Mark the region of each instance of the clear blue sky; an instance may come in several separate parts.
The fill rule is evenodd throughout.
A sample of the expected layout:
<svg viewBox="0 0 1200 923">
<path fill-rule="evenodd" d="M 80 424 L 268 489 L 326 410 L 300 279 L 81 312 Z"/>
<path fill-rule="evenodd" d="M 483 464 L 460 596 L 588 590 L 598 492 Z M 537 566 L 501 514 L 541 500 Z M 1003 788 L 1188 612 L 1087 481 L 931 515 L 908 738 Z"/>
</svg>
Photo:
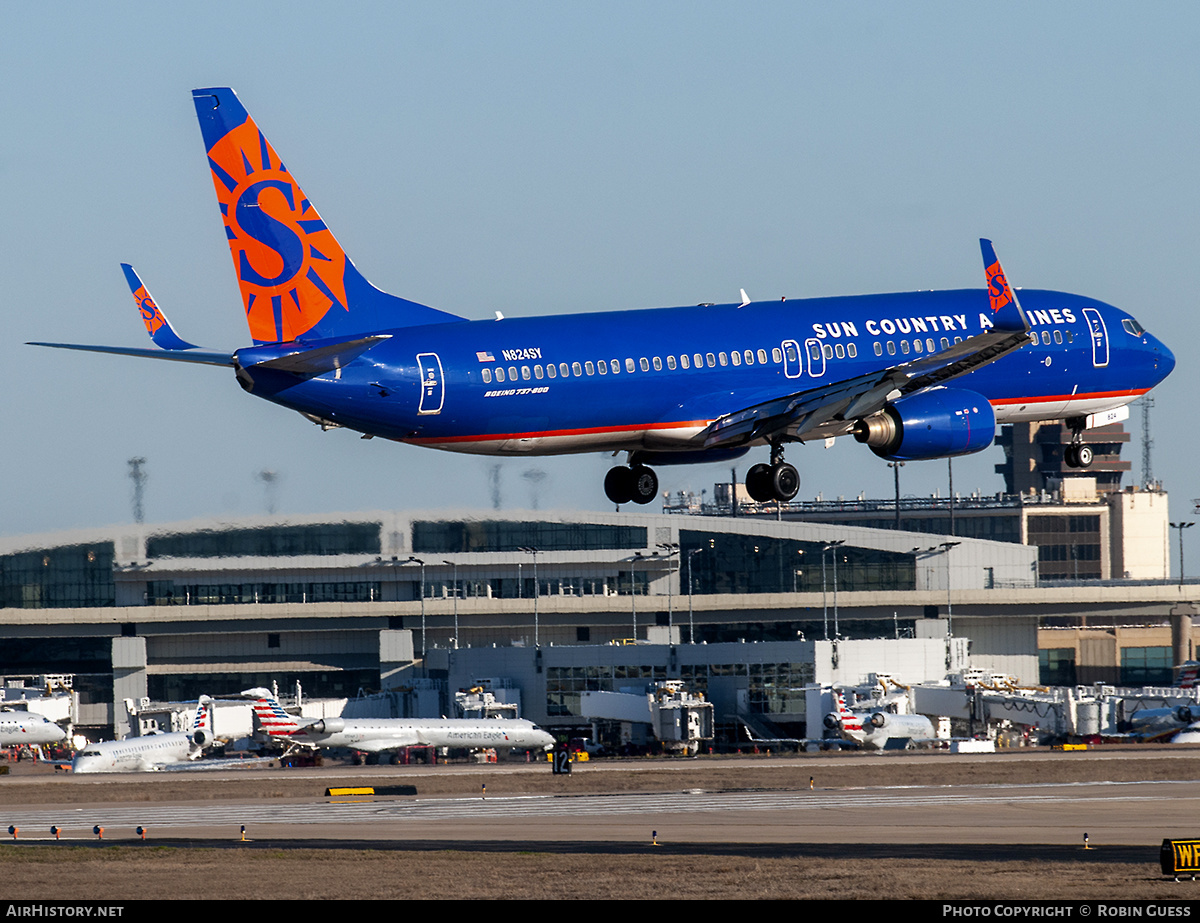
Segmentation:
<svg viewBox="0 0 1200 923">
<path fill-rule="evenodd" d="M 983 285 L 977 237 L 992 237 L 1014 284 L 1081 292 L 1127 308 L 1174 349 L 1180 364 L 1156 394 L 1154 472 L 1172 493 L 1172 519 L 1190 518 L 1195 483 L 1197 306 L 1189 281 L 1196 245 L 1200 6 L 1172 2 L 1144 5 L 907 3 L 563 3 L 247 3 L 211 2 L 192 7 L 155 3 L 9 5 L 1 38 L 0 181 L 7 290 L 0 353 L 8 380 L 2 415 L 0 534 L 18 534 L 131 520 L 127 457 L 148 458 L 147 519 L 158 521 L 264 510 L 257 470 L 279 471 L 278 509 L 298 513 L 398 507 L 490 508 L 486 461 L 319 430 L 296 415 L 243 394 L 229 372 L 21 346 L 32 339 L 148 345 L 117 264 L 132 261 L 184 338 L 214 349 L 246 345 L 248 338 L 189 94 L 194 86 L 233 85 L 361 270 L 383 289 L 474 318 L 734 300 L 741 286 L 755 299 Z M 543 469 L 540 508 L 608 508 L 600 484 L 609 460 L 594 455 L 504 463 L 504 507 L 530 506 L 528 468 Z M 890 471 L 864 448 L 844 439 L 833 449 L 793 447 L 804 496 L 890 496 Z M 999 449 L 955 463 L 955 488 L 997 492 Z M 661 469 L 662 489 L 708 489 L 728 468 L 701 466 Z M 904 493 L 946 492 L 944 461 L 907 466 Z M 1137 440 L 1127 450 L 1140 477 Z"/>
</svg>

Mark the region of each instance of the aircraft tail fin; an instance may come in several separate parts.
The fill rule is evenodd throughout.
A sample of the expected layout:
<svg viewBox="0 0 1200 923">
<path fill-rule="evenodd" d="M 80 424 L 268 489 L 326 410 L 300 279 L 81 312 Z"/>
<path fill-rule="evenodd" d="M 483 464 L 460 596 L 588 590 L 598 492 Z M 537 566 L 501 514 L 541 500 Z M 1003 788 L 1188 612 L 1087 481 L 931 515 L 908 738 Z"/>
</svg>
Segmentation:
<svg viewBox="0 0 1200 923">
<path fill-rule="evenodd" d="M 288 342 L 304 337 L 320 339 L 354 336 L 395 328 L 458 321 L 464 318 L 387 294 L 371 285 L 358 271 L 231 88 L 223 87 L 192 90 L 195 106 L 251 334 L 256 344 Z"/>
<path fill-rule="evenodd" d="M 196 349 L 195 345 L 188 342 L 179 337 L 131 265 L 127 263 L 120 264 L 148 334 L 157 347 L 168 350 Z"/>
<path fill-rule="evenodd" d="M 840 720 L 843 731 L 862 731 L 863 727 L 863 721 L 861 716 L 855 714 L 847 707 L 843 693 L 839 690 L 834 689 L 834 696 L 837 709 L 837 713 Z"/>
<path fill-rule="evenodd" d="M 243 691 L 242 696 L 254 699 L 252 710 L 263 732 L 270 737 L 287 737 L 297 732 L 301 728 L 295 717 L 286 712 L 271 692 L 263 687 Z"/>
<path fill-rule="evenodd" d="M 1028 321 L 1015 293 L 1008 281 L 990 240 L 980 238 L 980 243 L 988 286 L 988 294 L 994 327 L 1004 330 L 1025 331 L 1029 329 Z"/>
<path fill-rule="evenodd" d="M 213 744 L 215 740 L 213 729 L 212 710 L 212 698 L 204 694 L 198 701 L 198 705 L 191 729 L 192 749 L 191 758 L 199 757 L 202 751 Z"/>
</svg>

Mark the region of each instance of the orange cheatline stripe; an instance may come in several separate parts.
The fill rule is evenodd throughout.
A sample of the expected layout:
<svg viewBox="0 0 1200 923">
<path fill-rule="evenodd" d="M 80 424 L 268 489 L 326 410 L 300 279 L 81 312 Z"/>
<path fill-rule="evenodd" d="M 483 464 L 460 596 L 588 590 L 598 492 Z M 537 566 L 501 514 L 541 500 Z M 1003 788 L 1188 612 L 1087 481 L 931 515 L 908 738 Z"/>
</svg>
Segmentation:
<svg viewBox="0 0 1200 923">
<path fill-rule="evenodd" d="M 640 425 L 623 425 L 617 426 L 528 432 L 522 433 L 427 437 L 405 440 L 414 444 L 489 441 L 496 441 L 514 439 L 535 438 L 627 432 L 632 433 L 654 430 L 680 429 L 691 427 L 705 427 L 712 421 L 700 420 Z"/>
</svg>

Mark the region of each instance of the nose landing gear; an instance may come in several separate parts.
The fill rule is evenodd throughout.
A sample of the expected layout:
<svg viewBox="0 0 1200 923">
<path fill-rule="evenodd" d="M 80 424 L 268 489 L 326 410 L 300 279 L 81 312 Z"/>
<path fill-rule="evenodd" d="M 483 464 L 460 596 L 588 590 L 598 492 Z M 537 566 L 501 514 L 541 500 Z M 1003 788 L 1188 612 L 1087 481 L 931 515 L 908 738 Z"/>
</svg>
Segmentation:
<svg viewBox="0 0 1200 923">
<path fill-rule="evenodd" d="M 781 444 L 772 444 L 770 464 L 758 464 L 751 467 L 746 476 L 746 488 L 751 498 L 760 503 L 774 501 L 787 502 L 793 499 L 799 491 L 800 477 L 795 467 L 783 461 L 783 449 Z"/>
<path fill-rule="evenodd" d="M 1072 431 L 1071 443 L 1064 448 L 1063 457 L 1065 463 L 1069 468 L 1086 469 L 1092 464 L 1094 457 L 1093 449 L 1082 442 L 1083 420 L 1079 418 L 1074 418 L 1067 421 Z"/>
</svg>

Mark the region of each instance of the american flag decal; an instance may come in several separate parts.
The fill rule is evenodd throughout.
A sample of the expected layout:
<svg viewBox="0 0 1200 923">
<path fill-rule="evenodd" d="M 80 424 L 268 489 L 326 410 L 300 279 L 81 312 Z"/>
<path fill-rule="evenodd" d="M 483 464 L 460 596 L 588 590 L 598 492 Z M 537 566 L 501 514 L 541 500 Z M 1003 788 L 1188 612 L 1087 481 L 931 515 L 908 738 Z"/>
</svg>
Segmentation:
<svg viewBox="0 0 1200 923">
<path fill-rule="evenodd" d="M 494 356 L 491 352 L 483 351 L 477 351 L 476 354 L 478 362 L 494 362 L 495 360 Z"/>
</svg>

